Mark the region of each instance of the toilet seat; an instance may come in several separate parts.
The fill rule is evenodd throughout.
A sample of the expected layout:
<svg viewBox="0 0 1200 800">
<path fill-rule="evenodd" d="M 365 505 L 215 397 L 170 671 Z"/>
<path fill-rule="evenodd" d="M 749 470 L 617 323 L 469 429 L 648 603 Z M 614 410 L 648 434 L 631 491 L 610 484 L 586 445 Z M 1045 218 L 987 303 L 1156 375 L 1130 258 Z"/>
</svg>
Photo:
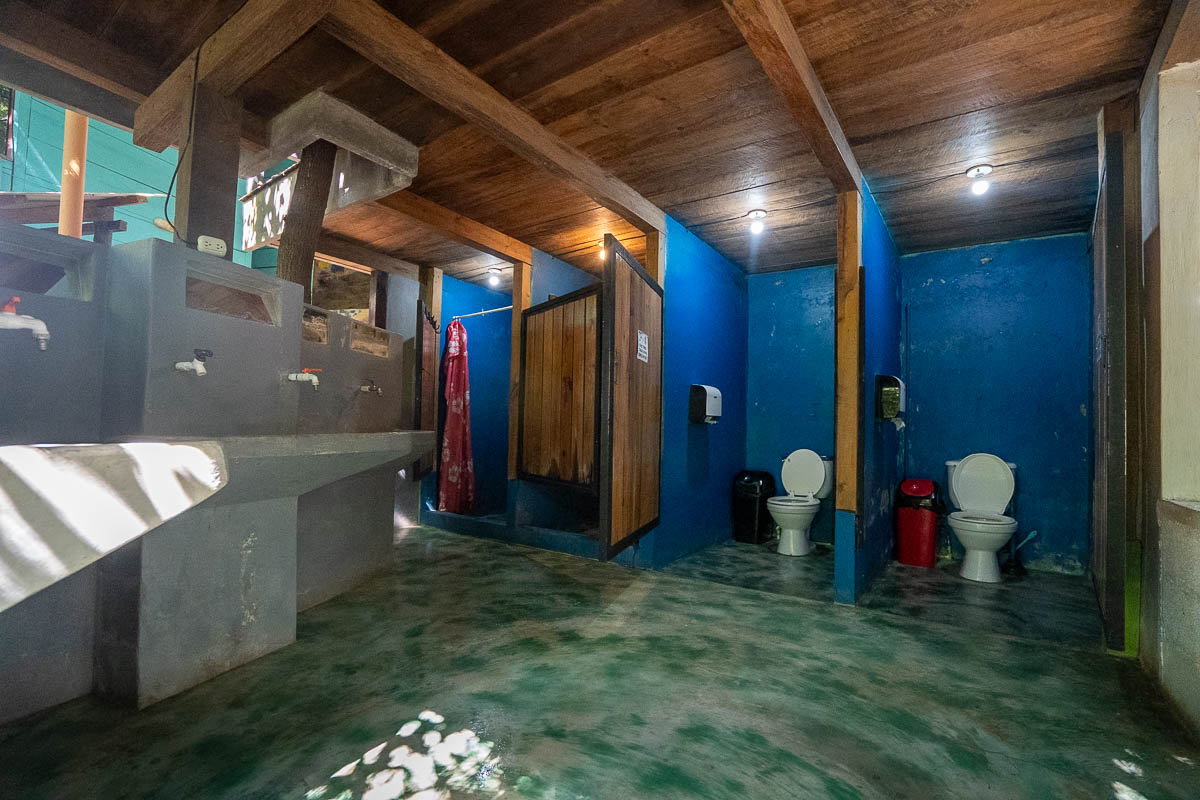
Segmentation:
<svg viewBox="0 0 1200 800">
<path fill-rule="evenodd" d="M 805 495 L 780 495 L 782 496 L 771 497 L 767 499 L 768 507 L 791 508 L 796 508 L 815 507 L 820 505 L 820 501 L 813 497 Z"/>
<path fill-rule="evenodd" d="M 1015 485 L 1012 471 L 1002 459 L 988 453 L 975 453 L 962 459 L 952 473 L 953 493 L 961 509 L 985 515 L 1002 515 L 1012 498 Z"/>
<path fill-rule="evenodd" d="M 994 526 L 998 528 L 1014 524 L 1016 519 L 1004 515 L 972 510 L 954 511 L 949 515 L 949 519 L 954 522 L 970 523 L 981 527 Z"/>
<path fill-rule="evenodd" d="M 789 497 L 798 499 L 802 498 L 812 501 L 812 504 L 820 504 L 814 497 L 822 488 L 826 478 L 825 465 L 818 454 L 809 449 L 796 449 L 784 460 L 781 470 L 783 488 L 787 494 L 778 499 Z"/>
</svg>

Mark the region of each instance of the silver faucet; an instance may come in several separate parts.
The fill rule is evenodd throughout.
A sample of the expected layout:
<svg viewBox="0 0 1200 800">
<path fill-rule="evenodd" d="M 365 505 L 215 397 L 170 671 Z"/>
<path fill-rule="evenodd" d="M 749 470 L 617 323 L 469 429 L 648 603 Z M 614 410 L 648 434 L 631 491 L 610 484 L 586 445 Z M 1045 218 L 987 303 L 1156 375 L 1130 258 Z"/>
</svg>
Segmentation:
<svg viewBox="0 0 1200 800">
<path fill-rule="evenodd" d="M 50 336 L 46 323 L 32 316 L 17 313 L 16 305 L 21 302 L 21 298 L 13 295 L 9 300 L 0 310 L 0 330 L 29 330 L 37 342 L 39 349 L 45 352 Z"/>
<path fill-rule="evenodd" d="M 287 375 L 287 380 L 294 382 L 307 382 L 311 383 L 314 391 L 318 390 L 319 382 L 319 378 L 315 373 L 321 372 L 321 369 L 305 368 L 299 373 L 291 373 Z"/>
<path fill-rule="evenodd" d="M 205 363 L 207 359 L 213 356 L 213 351 L 205 349 L 196 349 L 193 351 L 194 357 L 191 361 L 175 362 L 174 369 L 181 372 L 192 372 L 199 376 L 203 376 L 207 374 Z"/>
<path fill-rule="evenodd" d="M 360 386 L 360 392 L 365 393 L 373 393 L 382 396 L 383 392 L 382 388 L 375 383 L 373 379 L 367 378 L 367 384 Z"/>
</svg>

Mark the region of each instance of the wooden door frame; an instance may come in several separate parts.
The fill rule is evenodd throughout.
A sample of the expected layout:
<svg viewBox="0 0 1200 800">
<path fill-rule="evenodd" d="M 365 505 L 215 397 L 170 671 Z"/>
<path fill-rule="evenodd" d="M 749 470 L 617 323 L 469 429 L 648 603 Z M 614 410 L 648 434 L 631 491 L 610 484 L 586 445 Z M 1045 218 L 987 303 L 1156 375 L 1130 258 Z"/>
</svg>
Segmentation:
<svg viewBox="0 0 1200 800">
<path fill-rule="evenodd" d="M 660 353 L 659 366 L 660 393 L 659 448 L 658 479 L 659 483 L 658 512 L 653 519 L 625 536 L 617 543 L 613 544 L 612 519 L 613 424 L 613 385 L 615 342 L 615 300 L 616 256 L 620 256 L 634 271 L 661 299 L 665 297 L 663 289 L 649 272 L 610 233 L 604 236 L 604 253 L 602 308 L 602 334 L 599 338 L 601 372 L 600 385 L 600 414 L 598 428 L 602 433 L 600 438 L 599 497 L 599 530 L 604 539 L 605 558 L 610 560 L 617 554 L 638 542 L 642 536 L 659 525 L 661 519 L 663 434 L 662 418 L 666 395 L 663 377 L 665 370 L 665 302 L 661 308 L 658 333 Z"/>
</svg>

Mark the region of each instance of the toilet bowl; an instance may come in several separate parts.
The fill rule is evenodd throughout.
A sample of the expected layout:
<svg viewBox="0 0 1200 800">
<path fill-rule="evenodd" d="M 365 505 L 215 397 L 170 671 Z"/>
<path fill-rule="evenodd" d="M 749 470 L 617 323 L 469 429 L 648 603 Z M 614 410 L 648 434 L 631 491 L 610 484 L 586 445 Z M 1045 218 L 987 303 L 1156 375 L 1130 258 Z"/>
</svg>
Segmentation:
<svg viewBox="0 0 1200 800">
<path fill-rule="evenodd" d="M 953 512 L 948 516 L 948 523 L 953 533 L 965 550 L 966 554 L 959 574 L 966 579 L 978 582 L 999 583 L 1001 579 L 996 553 L 1007 543 L 1017 528 L 1017 521 L 1003 513 L 1008 507 L 1013 495 L 1014 485 L 1013 471 L 1009 464 L 991 454 L 978 453 L 966 457 L 956 464 L 947 461 L 948 474 L 947 481 L 951 502 L 961 510 Z"/>
<path fill-rule="evenodd" d="M 806 556 L 813 550 L 809 532 L 814 518 L 820 510 L 821 500 L 831 494 L 833 483 L 833 473 L 832 462 L 819 456 L 811 450 L 801 449 L 792 452 L 784 461 L 781 472 L 783 486 L 787 494 L 767 499 L 767 506 L 775 523 L 780 529 L 780 536 L 777 550 L 780 554 L 794 556 Z"/>
</svg>

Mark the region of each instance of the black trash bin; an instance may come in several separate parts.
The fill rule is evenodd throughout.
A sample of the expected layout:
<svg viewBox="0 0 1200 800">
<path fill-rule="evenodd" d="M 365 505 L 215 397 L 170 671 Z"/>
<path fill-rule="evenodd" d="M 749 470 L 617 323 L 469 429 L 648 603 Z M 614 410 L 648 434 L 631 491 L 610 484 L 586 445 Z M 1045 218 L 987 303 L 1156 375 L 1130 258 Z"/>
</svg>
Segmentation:
<svg viewBox="0 0 1200 800">
<path fill-rule="evenodd" d="M 738 473 L 735 477 L 732 489 L 732 517 L 734 537 L 737 541 L 759 544 L 773 537 L 774 527 L 766 500 L 776 494 L 774 477 L 769 472 L 748 470 Z"/>
</svg>

